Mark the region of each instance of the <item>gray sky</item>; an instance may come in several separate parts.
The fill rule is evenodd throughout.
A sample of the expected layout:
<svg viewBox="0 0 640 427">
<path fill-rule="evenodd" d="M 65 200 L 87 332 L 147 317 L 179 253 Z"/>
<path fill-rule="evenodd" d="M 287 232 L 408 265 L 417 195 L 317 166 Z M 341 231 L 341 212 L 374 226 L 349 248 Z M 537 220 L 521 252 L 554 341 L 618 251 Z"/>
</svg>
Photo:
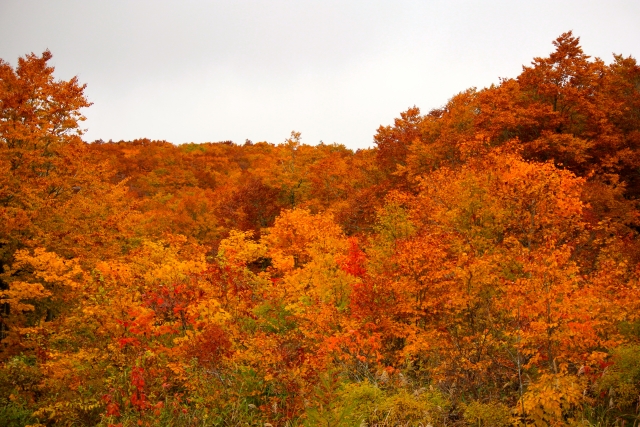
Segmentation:
<svg viewBox="0 0 640 427">
<path fill-rule="evenodd" d="M 19 55 L 51 49 L 57 78 L 67 79 L 75 75 L 88 86 L 86 93 L 94 105 L 85 111 L 86 140 L 147 138 L 168 140 L 175 143 L 231 140 L 241 144 L 247 139 L 280 143 L 294 130 L 302 132 L 303 143 L 338 142 L 352 148 L 369 147 L 378 126 L 392 123 L 399 113 L 416 104 L 424 112 L 442 105 L 456 93 L 473 86 L 481 88 L 498 82 L 499 77 L 514 77 L 536 56 L 547 56 L 553 49 L 551 42 L 564 31 L 574 30 L 587 54 L 610 61 L 613 52 L 636 57 L 640 54 L 640 1 L 518 1 L 399 1 L 290 1 L 196 1 L 0 0 L 0 58 L 15 65 Z"/>
</svg>

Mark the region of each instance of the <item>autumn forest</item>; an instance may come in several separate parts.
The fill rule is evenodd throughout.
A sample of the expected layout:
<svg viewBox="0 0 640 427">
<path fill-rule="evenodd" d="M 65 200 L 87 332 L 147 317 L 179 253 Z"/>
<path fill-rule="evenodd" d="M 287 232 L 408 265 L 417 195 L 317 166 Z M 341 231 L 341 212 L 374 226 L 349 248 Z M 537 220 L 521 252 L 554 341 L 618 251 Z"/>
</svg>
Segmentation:
<svg viewBox="0 0 640 427">
<path fill-rule="evenodd" d="M 413 106 L 375 132 L 373 148 L 354 151 L 338 144 L 305 145 L 297 131 L 282 143 L 230 141 L 180 145 L 148 139 L 90 142 L 82 140 L 82 109 L 90 106 L 83 82 L 54 79 L 50 51 L 22 56 L 15 67 L 0 59 L 0 426 L 9 426 L 479 426 L 637 426 L 640 420 L 640 67 L 633 57 L 592 58 L 583 51 L 578 37 L 569 32 L 554 40 L 548 57 L 536 58 L 517 76 L 483 89 L 472 88 L 454 95 L 445 106 L 425 112 Z"/>
</svg>

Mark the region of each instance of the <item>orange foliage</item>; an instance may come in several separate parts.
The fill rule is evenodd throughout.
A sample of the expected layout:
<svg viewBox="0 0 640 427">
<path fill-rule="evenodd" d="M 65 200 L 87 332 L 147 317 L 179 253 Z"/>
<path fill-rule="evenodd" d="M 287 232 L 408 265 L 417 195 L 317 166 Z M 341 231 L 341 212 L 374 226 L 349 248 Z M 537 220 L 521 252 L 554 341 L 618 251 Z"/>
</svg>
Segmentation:
<svg viewBox="0 0 640 427">
<path fill-rule="evenodd" d="M 175 146 L 165 141 L 82 142 L 81 109 L 90 106 L 77 79 L 54 81 L 49 52 L 22 57 L 15 69 L 0 60 L 0 421 L 10 425 L 299 425 L 387 425 L 403 423 L 439 425 L 617 425 L 638 417 L 640 321 L 640 254 L 638 242 L 640 181 L 640 68 L 632 57 L 614 56 L 612 64 L 586 56 L 571 32 L 559 36 L 549 57 L 536 59 L 517 76 L 487 88 L 463 90 L 442 107 L 423 115 L 417 107 L 408 108 L 392 125 L 378 128 L 373 149 L 352 151 L 339 144 L 308 146 L 295 131 L 281 144 L 224 142 Z"/>
</svg>

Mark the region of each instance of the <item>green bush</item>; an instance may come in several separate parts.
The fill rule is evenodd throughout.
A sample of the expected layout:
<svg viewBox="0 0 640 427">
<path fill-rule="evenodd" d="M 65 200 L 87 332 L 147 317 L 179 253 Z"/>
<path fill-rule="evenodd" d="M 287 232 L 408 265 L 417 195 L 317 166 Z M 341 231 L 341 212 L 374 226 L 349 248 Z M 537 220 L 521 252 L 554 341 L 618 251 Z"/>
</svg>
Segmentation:
<svg viewBox="0 0 640 427">
<path fill-rule="evenodd" d="M 22 427 L 35 422 L 32 416 L 32 411 L 19 404 L 15 404 L 11 402 L 0 406 L 0 425 L 7 427 Z"/>
<path fill-rule="evenodd" d="M 482 403 L 475 401 L 463 407 L 463 417 L 467 424 L 471 426 L 484 427 L 505 427 L 511 425 L 510 408 L 498 402 Z"/>
<path fill-rule="evenodd" d="M 436 391 L 421 389 L 413 392 L 407 389 L 385 390 L 367 381 L 359 383 L 351 383 L 343 385 L 335 400 L 322 408 L 314 407 L 307 411 L 307 419 L 305 424 L 309 426 L 346 427 L 358 426 L 379 427 L 404 426 L 421 426 L 431 425 L 434 427 L 445 424 L 448 414 L 450 403 L 442 394 Z"/>
<path fill-rule="evenodd" d="M 619 347 L 612 352 L 612 360 L 613 364 L 607 368 L 595 385 L 596 394 L 600 401 L 600 406 L 607 417 L 611 419 L 615 418 L 628 420 L 631 422 L 637 421 L 638 413 L 638 399 L 640 395 L 640 346 L 635 345 L 633 346 L 625 346 Z"/>
</svg>

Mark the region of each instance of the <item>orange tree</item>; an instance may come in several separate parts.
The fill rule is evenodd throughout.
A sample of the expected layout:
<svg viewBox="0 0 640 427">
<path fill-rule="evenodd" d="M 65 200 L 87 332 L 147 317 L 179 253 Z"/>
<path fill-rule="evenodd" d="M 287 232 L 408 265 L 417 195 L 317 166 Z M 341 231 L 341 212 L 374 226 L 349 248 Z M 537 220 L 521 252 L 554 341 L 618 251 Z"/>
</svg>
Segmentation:
<svg viewBox="0 0 640 427">
<path fill-rule="evenodd" d="M 636 319 L 633 298 L 622 304 L 618 294 L 635 295 L 639 290 L 629 279 L 633 271 L 623 253 L 611 249 L 599 252 L 595 264 L 582 265 L 579 256 L 591 243 L 589 225 L 583 220 L 584 206 L 580 196 L 585 181 L 549 163 L 524 162 L 517 154 L 496 152 L 468 163 L 457 170 L 443 168 L 421 178 L 417 195 L 393 195 L 379 218 L 379 235 L 368 249 L 369 259 L 366 287 L 358 290 L 359 301 L 352 301 L 354 312 L 368 328 L 380 336 L 385 364 L 407 367 L 414 375 L 436 382 L 452 393 L 479 399 L 511 389 L 510 403 L 528 402 L 521 411 L 523 416 L 553 411 L 527 392 L 527 385 L 547 378 L 577 374 L 586 366 L 596 370 L 606 358 L 606 351 L 626 340 L 619 328 L 620 323 Z M 602 287 L 603 277 L 619 277 L 607 287 Z M 563 412 L 573 408 L 575 396 L 569 396 Z"/>
</svg>

